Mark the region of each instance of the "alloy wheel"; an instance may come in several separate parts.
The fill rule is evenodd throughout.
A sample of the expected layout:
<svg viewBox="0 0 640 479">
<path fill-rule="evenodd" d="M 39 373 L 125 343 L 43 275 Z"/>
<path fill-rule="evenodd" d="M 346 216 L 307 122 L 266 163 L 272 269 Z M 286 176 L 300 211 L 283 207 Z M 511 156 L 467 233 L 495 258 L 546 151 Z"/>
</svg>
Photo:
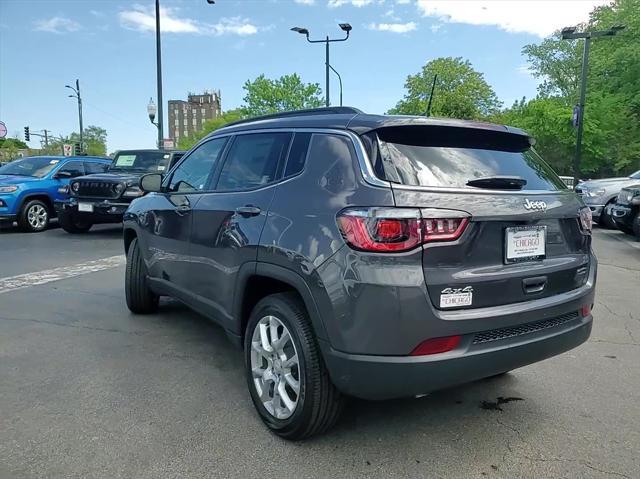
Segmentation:
<svg viewBox="0 0 640 479">
<path fill-rule="evenodd" d="M 250 360 L 254 387 L 260 400 L 267 411 L 274 417 L 281 420 L 288 419 L 295 412 L 300 396 L 300 366 L 297 350 L 289 330 L 277 317 L 269 315 L 260 319 L 253 330 Z"/>
<path fill-rule="evenodd" d="M 28 209 L 27 214 L 27 219 L 29 224 L 34 230 L 38 230 L 43 228 L 46 226 L 48 218 L 48 213 L 45 207 L 39 204 L 35 204 Z"/>
</svg>

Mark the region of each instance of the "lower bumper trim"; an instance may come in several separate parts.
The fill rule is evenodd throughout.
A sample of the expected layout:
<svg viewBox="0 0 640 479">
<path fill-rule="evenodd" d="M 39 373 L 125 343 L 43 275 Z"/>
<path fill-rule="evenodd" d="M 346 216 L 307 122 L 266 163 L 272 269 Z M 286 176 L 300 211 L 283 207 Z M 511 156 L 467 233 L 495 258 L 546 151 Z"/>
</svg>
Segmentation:
<svg viewBox="0 0 640 479">
<path fill-rule="evenodd" d="M 382 400 L 414 396 L 492 376 L 537 362 L 562 353 L 578 346 L 589 338 L 592 326 L 592 315 L 584 318 L 578 318 L 562 326 L 515 338 L 487 343 L 487 347 L 477 348 L 472 347 L 462 352 L 452 352 L 429 356 L 416 357 L 406 356 L 376 356 L 348 354 L 331 349 L 327 343 L 321 342 L 325 358 L 332 380 L 338 389 L 345 394 L 369 400 Z"/>
</svg>

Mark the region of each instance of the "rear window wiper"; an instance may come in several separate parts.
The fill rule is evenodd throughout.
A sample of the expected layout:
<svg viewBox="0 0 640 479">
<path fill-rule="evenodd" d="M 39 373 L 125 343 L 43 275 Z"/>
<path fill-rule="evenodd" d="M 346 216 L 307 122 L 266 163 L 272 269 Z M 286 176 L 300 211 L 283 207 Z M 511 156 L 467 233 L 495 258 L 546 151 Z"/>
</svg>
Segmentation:
<svg viewBox="0 0 640 479">
<path fill-rule="evenodd" d="M 521 190 L 528 182 L 523 178 L 515 176 L 504 176 L 496 175 L 496 176 L 477 178 L 472 179 L 467 181 L 466 185 L 474 187 L 490 189 Z"/>
</svg>

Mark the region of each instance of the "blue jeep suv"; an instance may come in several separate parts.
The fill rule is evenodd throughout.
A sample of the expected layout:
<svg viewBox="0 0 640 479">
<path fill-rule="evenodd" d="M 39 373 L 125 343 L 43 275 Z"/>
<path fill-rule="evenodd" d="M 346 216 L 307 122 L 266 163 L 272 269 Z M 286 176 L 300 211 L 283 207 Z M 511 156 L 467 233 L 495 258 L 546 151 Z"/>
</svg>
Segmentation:
<svg viewBox="0 0 640 479">
<path fill-rule="evenodd" d="M 68 184 L 70 179 L 88 174 L 105 172 L 111 162 L 110 158 L 96 157 L 35 156 L 16 160 L 0 168 L 0 222 L 11 222 L 16 221 L 21 229 L 28 232 L 38 232 L 46 229 L 51 218 L 55 215 L 54 202 L 68 198 Z"/>
</svg>

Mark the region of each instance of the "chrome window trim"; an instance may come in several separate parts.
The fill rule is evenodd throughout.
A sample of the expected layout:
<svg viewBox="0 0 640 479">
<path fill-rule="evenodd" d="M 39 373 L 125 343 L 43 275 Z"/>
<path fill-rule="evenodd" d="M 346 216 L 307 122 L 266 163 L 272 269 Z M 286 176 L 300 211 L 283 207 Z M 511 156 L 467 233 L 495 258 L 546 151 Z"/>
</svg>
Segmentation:
<svg viewBox="0 0 640 479">
<path fill-rule="evenodd" d="M 251 134 L 281 132 L 324 134 L 331 134 L 349 137 L 354 147 L 362 176 L 366 183 L 374 186 L 390 188 L 392 183 L 380 179 L 375 175 L 369 158 L 365 148 L 360 138 L 356 133 L 346 130 L 331 128 L 297 128 L 269 128 L 239 131 L 222 133 L 217 135 L 215 134 L 207 138 L 207 140 L 224 137 Z"/>
</svg>

